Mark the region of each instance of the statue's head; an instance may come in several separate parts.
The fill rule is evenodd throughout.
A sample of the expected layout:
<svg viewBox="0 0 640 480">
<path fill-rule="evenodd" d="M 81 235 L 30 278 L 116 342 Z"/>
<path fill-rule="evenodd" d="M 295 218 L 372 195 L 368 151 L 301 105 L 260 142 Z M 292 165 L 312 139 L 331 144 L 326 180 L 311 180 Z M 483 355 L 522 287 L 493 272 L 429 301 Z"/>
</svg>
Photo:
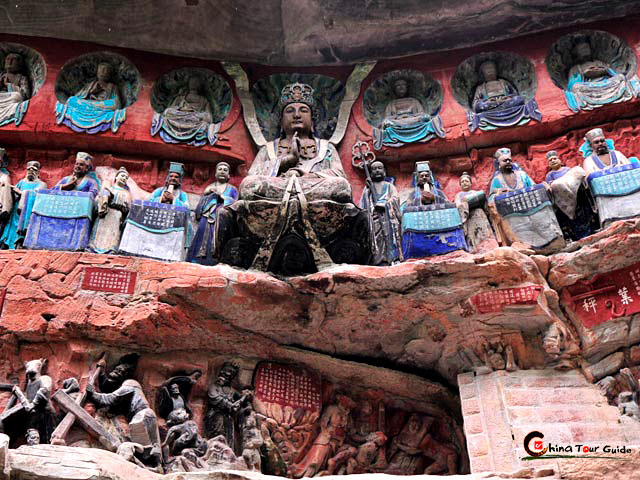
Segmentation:
<svg viewBox="0 0 640 480">
<path fill-rule="evenodd" d="M 501 148 L 495 151 L 494 158 L 494 167 L 497 163 L 497 168 L 502 172 L 508 173 L 513 171 L 513 166 L 511 150 L 508 148 Z"/>
<path fill-rule="evenodd" d="M 27 381 L 31 381 L 35 380 L 39 378 L 46 367 L 48 362 L 46 358 L 41 358 L 39 359 L 32 360 L 24 363 L 26 374 Z"/>
<path fill-rule="evenodd" d="M 123 361 L 121 358 L 121 361 L 109 372 L 107 376 L 109 380 L 114 383 L 121 383 L 133 376 L 136 365 L 134 362 L 130 362 L 127 360 Z"/>
<path fill-rule="evenodd" d="M 386 175 L 384 163 L 380 160 L 376 160 L 370 164 L 370 171 L 371 179 L 376 182 L 383 181 Z"/>
<path fill-rule="evenodd" d="M 578 62 L 582 62 L 587 61 L 592 59 L 592 50 L 589 42 L 585 40 L 581 40 L 573 46 L 572 52 L 574 59 Z"/>
<path fill-rule="evenodd" d="M 215 178 L 217 182 L 224 183 L 228 183 L 230 176 L 230 169 L 231 171 L 230 165 L 226 162 L 219 162 L 216 166 L 215 174 Z"/>
<path fill-rule="evenodd" d="M 89 154 L 85 152 L 77 152 L 73 172 L 77 177 L 84 177 L 89 171 L 93 170 L 93 157 Z"/>
<path fill-rule="evenodd" d="M 466 192 L 470 190 L 472 186 L 472 179 L 470 175 L 466 172 L 465 173 L 464 171 L 460 177 L 459 182 L 462 192 Z"/>
<path fill-rule="evenodd" d="M 552 150 L 552 151 L 547 152 L 546 156 L 548 163 L 548 167 L 549 169 L 554 171 L 559 169 L 562 167 L 562 163 L 558 155 L 557 151 Z"/>
<path fill-rule="evenodd" d="M 188 83 L 187 81 L 188 89 L 191 92 L 196 92 L 200 93 L 202 91 L 203 87 L 203 83 L 201 77 L 197 76 L 198 75 L 193 75 L 188 78 Z"/>
<path fill-rule="evenodd" d="M 313 95 L 314 91 L 310 85 L 299 83 L 294 83 L 285 86 L 282 90 L 280 102 L 281 112 L 281 129 L 285 135 L 291 135 L 295 132 L 311 135 L 313 131 L 313 110 L 314 100 Z"/>
<path fill-rule="evenodd" d="M 374 432 L 369 434 L 366 438 L 367 443 L 368 442 L 373 442 L 377 447 L 381 447 L 385 444 L 387 440 L 387 436 L 382 432 L 378 431 L 379 432 Z"/>
<path fill-rule="evenodd" d="M 104 62 L 100 62 L 97 67 L 97 72 L 96 76 L 98 80 L 102 82 L 106 82 L 110 81 L 113 73 L 113 68 L 111 64 Z"/>
<path fill-rule="evenodd" d="M 430 165 L 428 161 L 424 161 L 420 162 L 416 162 L 415 167 L 415 179 L 416 185 L 422 187 L 426 184 L 432 184 L 432 173 L 430 169 Z"/>
<path fill-rule="evenodd" d="M 184 174 L 184 164 L 180 163 L 172 162 L 171 161 L 169 171 L 165 180 L 165 186 L 172 185 L 177 188 L 180 188 Z"/>
<path fill-rule="evenodd" d="M 393 83 L 393 92 L 397 98 L 403 98 L 407 96 L 408 92 L 408 87 L 409 87 L 407 79 L 401 77 L 396 79 Z"/>
<path fill-rule="evenodd" d="M 414 433 L 419 431 L 421 429 L 422 425 L 422 420 L 420 415 L 416 413 L 412 413 L 409 418 L 407 422 L 407 427 L 409 431 Z"/>
<path fill-rule="evenodd" d="M 491 60 L 488 60 L 481 63 L 479 67 L 479 71 L 485 82 L 494 81 L 497 79 L 497 66 L 495 62 Z"/>
<path fill-rule="evenodd" d="M 180 389 L 178 384 L 176 383 L 172 383 L 169 387 L 169 393 L 170 393 L 172 397 L 177 397 L 181 395 Z"/>
<path fill-rule="evenodd" d="M 127 186 L 127 182 L 129 178 L 129 174 L 125 167 L 120 167 L 115 176 L 115 184 L 120 187 L 123 188 Z"/>
<path fill-rule="evenodd" d="M 349 410 L 350 410 L 354 409 L 357 405 L 351 398 L 345 395 L 339 394 L 338 394 L 336 398 L 336 404 L 344 409 Z"/>
<path fill-rule="evenodd" d="M 592 149 L 599 155 L 604 155 L 608 153 L 608 148 L 603 130 L 600 128 L 595 128 L 587 132 L 585 136 L 585 140 L 590 144 Z"/>
<path fill-rule="evenodd" d="M 40 435 L 38 430 L 34 428 L 29 428 L 31 429 L 28 429 L 25 436 L 26 438 L 26 444 L 29 446 L 35 446 L 40 444 Z"/>
<path fill-rule="evenodd" d="M 5 57 L 4 64 L 4 68 L 6 72 L 13 73 L 17 73 L 21 71 L 23 67 L 23 63 L 22 56 L 17 53 L 10 53 Z"/>
<path fill-rule="evenodd" d="M 219 385 L 227 386 L 231 384 L 233 380 L 236 376 L 239 370 L 238 366 L 231 362 L 225 362 L 218 373 L 218 377 L 216 381 Z"/>
<path fill-rule="evenodd" d="M 34 181 L 40 177 L 40 170 L 41 166 L 38 161 L 28 161 L 26 167 L 26 177 L 28 181 Z"/>
</svg>

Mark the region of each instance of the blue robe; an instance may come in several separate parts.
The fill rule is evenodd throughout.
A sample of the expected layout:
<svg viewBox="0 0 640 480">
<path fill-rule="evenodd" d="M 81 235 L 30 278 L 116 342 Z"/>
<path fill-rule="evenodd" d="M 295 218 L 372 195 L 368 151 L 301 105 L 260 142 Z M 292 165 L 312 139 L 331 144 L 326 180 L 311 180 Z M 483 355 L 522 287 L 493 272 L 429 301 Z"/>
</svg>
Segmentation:
<svg viewBox="0 0 640 480">
<path fill-rule="evenodd" d="M 16 243 L 20 240 L 24 239 L 24 235 L 28 221 L 32 209 L 28 207 L 28 198 L 33 196 L 26 193 L 30 191 L 34 192 L 38 190 L 47 188 L 47 184 L 40 180 L 30 181 L 23 179 L 16 184 L 17 188 L 24 192 L 25 199 L 23 209 L 29 209 L 25 213 L 25 228 L 21 231 L 18 230 L 21 214 L 18 210 L 20 206 L 19 201 L 14 202 L 10 218 L 0 239 L 0 243 L 12 250 L 16 248 Z M 31 208 L 33 203 L 31 202 Z"/>
<path fill-rule="evenodd" d="M 489 198 L 491 201 L 499 189 L 506 189 L 510 191 L 518 190 L 527 187 L 533 186 L 534 183 L 527 173 L 516 167 L 513 171 L 516 176 L 516 185 L 512 187 L 505 180 L 503 175 L 499 170 L 495 173 L 490 186 L 490 191 Z"/>
<path fill-rule="evenodd" d="M 215 265 L 218 261 L 212 256 L 215 252 L 216 238 L 217 211 L 221 207 L 230 205 L 238 199 L 238 190 L 233 186 L 228 183 L 221 196 L 214 192 L 202 196 L 195 211 L 196 219 L 199 222 L 197 230 L 187 256 L 187 261 L 207 265 Z"/>
<path fill-rule="evenodd" d="M 120 100 L 116 86 L 112 85 L 108 92 L 103 92 L 105 99 L 101 100 L 89 99 L 90 93 L 98 81 L 93 81 L 88 84 L 75 95 L 68 98 L 66 103 L 56 102 L 55 112 L 57 124 L 64 124 L 76 132 L 96 133 L 109 130 L 115 133 L 126 118 L 126 108 L 121 108 Z"/>
<path fill-rule="evenodd" d="M 371 244 L 371 254 L 370 264 L 375 265 L 391 264 L 396 261 L 402 261 L 401 241 L 401 214 L 399 198 L 396 188 L 391 182 L 383 181 L 383 190 L 379 193 L 365 186 L 358 206 L 368 212 L 370 222 Z M 380 211 L 376 208 L 381 206 L 384 210 Z"/>
</svg>

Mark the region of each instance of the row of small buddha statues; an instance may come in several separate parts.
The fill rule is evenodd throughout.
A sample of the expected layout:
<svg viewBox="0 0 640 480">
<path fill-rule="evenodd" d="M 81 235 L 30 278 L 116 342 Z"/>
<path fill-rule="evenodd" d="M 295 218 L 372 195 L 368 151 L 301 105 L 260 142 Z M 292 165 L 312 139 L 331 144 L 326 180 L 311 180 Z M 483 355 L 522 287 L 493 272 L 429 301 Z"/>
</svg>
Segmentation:
<svg viewBox="0 0 640 480">
<path fill-rule="evenodd" d="M 354 473 L 386 473 L 401 475 L 455 473 L 466 468 L 462 433 L 459 425 L 442 410 L 437 416 L 395 408 L 382 400 L 378 392 L 369 396 L 365 390 L 357 401 L 322 380 L 319 375 L 298 366 L 268 362 L 259 363 L 254 373 L 255 385 L 244 385 L 239 390 L 239 367 L 231 362 L 224 362 L 207 388 L 206 407 L 201 419 L 195 416 L 191 404 L 193 386 L 202 378 L 202 371 L 178 372 L 158 386 L 143 385 L 135 378 L 139 354 L 127 354 L 108 369 L 104 354 L 89 373 L 83 389 L 78 378 L 59 379 L 57 390 L 52 378 L 46 374 L 47 359 L 36 359 L 25 363 L 26 383 L 0 383 L 0 391 L 9 392 L 10 397 L 0 417 L 0 432 L 9 435 L 13 448 L 26 442 L 28 446 L 51 444 L 105 449 L 114 452 L 140 467 L 159 473 L 200 472 L 223 470 L 254 471 L 293 478 Z M 145 392 L 155 394 L 150 402 Z"/>
<path fill-rule="evenodd" d="M 497 58 L 488 57 L 477 65 L 471 90 L 463 93 L 468 99 L 458 99 L 467 110 L 470 130 L 490 130 L 527 123 L 532 119 L 540 121 L 542 117 L 535 99 L 535 90 L 526 92 L 507 77 L 518 77 L 506 72 L 500 72 Z M 386 87 L 389 91 L 382 98 L 380 123 L 373 126 L 374 145 L 378 150 L 384 146 L 401 146 L 408 143 L 421 142 L 446 135 L 440 117 L 441 99 L 432 106 L 433 87 L 419 93 L 407 75 L 391 76 Z M 67 99 L 59 98 L 55 108 L 56 122 L 79 132 L 96 133 L 108 130 L 116 132 L 126 119 L 126 107 L 136 98 L 123 96 L 124 86 L 114 70 L 114 64 L 103 61 L 95 65 L 95 78 L 87 79 L 79 90 L 70 92 Z M 211 113 L 224 107 L 210 103 L 222 102 L 222 98 L 208 98 L 205 87 L 206 77 L 195 73 L 182 79 L 182 83 L 171 95 L 162 111 L 157 111 L 152 120 L 151 135 L 158 135 L 167 143 L 186 143 L 198 146 L 208 143 L 212 145 L 217 141 L 221 118 Z M 640 82 L 635 73 L 617 71 L 611 63 L 595 58 L 589 38 L 585 37 L 573 45 L 571 53 L 573 61 L 567 73 L 565 92 L 567 104 L 574 111 L 594 108 L 610 103 L 625 101 L 640 95 Z M 20 123 L 27 109 L 32 89 L 20 55 L 16 52 L 5 55 L 4 71 L 0 77 L 0 126 L 10 122 Z M 522 76 L 535 75 L 532 70 Z"/>
<path fill-rule="evenodd" d="M 93 170 L 93 158 L 88 153 L 78 153 L 72 175 L 62 178 L 50 191 L 39 178 L 39 162 L 28 162 L 26 176 L 13 187 L 6 169 L 0 179 L 0 194 L 5 225 L 0 241 L 7 248 L 23 247 L 128 254 L 167 260 L 186 260 L 206 265 L 220 263 L 288 275 L 310 273 L 333 263 L 385 265 L 411 258 L 419 258 L 458 250 L 483 251 L 502 245 L 521 245 L 542 253 L 559 250 L 566 240 L 578 240 L 611 221 L 640 215 L 635 196 L 640 187 L 639 164 L 616 150 L 600 128 L 588 132 L 581 150 L 585 159 L 582 167 L 565 168 L 554 151 L 548 153 L 550 171 L 545 183 L 538 185 L 512 160 L 509 149 L 497 149 L 494 158 L 495 172 L 490 185 L 488 203 L 483 191 L 472 190 L 472 176 L 463 173 L 455 203 L 449 203 L 427 162 L 417 162 L 412 188 L 400 193 L 387 176 L 382 161 L 365 162 L 367 179 L 358 207 L 353 203 L 351 189 L 336 148 L 328 141 L 314 137 L 312 114 L 314 103 L 312 87 L 297 83 L 284 87 L 281 99 L 281 137 L 261 148 L 238 189 L 229 184 L 230 165 L 222 161 L 216 165 L 215 181 L 206 187 L 195 209 L 197 228 L 193 228 L 187 194 L 182 189 L 184 165 L 172 162 L 164 186 L 153 191 L 147 200 L 133 200 L 124 167 L 117 171 L 112 182 L 102 187 Z"/>
</svg>

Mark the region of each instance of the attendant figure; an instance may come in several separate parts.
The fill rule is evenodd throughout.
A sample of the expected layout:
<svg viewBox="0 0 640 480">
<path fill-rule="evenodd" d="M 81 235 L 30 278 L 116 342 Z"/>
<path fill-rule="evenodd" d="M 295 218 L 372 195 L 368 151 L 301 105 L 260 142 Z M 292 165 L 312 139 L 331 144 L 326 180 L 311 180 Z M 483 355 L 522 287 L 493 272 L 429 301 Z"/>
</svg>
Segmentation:
<svg viewBox="0 0 640 480">
<path fill-rule="evenodd" d="M 485 212 L 486 198 L 484 191 L 472 190 L 472 178 L 467 172 L 463 172 L 459 180 L 461 191 L 456 194 L 455 198 L 455 202 L 460 212 L 461 219 L 463 223 L 467 245 L 472 253 L 476 253 L 480 251 L 487 251 L 499 246 L 494 236 L 493 230 Z"/>
<path fill-rule="evenodd" d="M 72 175 L 63 177 L 53 188 L 53 190 L 72 191 L 89 192 L 93 197 L 97 196 L 100 190 L 100 183 L 94 171 L 93 157 L 89 154 L 85 152 L 77 152 L 76 159 Z"/>
<path fill-rule="evenodd" d="M 129 178 L 129 174 L 125 168 L 121 167 L 116 173 L 113 185 L 105 186 L 100 193 L 97 200 L 98 208 L 98 216 L 94 224 L 89 246 L 89 250 L 96 253 L 115 253 L 118 249 L 122 232 L 128 212 L 131 206 L 132 198 L 127 182 Z"/>
<path fill-rule="evenodd" d="M 585 136 L 585 141 L 588 145 L 589 149 L 592 153 L 586 156 L 582 166 L 586 173 L 588 175 L 608 168 L 633 163 L 624 154 L 613 148 L 613 142 L 607 142 L 602 128 L 596 128 L 587 132 Z"/>
<path fill-rule="evenodd" d="M 599 128 L 589 130 L 585 136 L 585 143 L 579 148 L 585 158 L 583 162 L 583 168 L 587 175 L 587 180 L 591 195 L 595 200 L 595 206 L 601 226 L 605 228 L 613 221 L 640 216 L 640 177 L 637 173 L 640 165 L 636 157 L 627 158 L 624 154 L 615 149 L 613 140 L 605 139 L 604 132 Z"/>
<path fill-rule="evenodd" d="M 215 177 L 216 181 L 206 187 L 195 211 L 196 219 L 199 223 L 198 228 L 188 254 L 187 261 L 207 265 L 213 265 L 217 263 L 215 250 L 216 240 L 216 223 L 218 208 L 230 205 L 238 199 L 238 192 L 236 188 L 228 183 L 230 176 L 230 165 L 225 162 L 219 162 L 216 167 Z"/>
<path fill-rule="evenodd" d="M 0 127 L 14 121 L 15 126 L 20 124 L 27 110 L 31 93 L 31 89 L 29 79 L 23 72 L 23 60 L 21 55 L 16 53 L 10 53 L 5 57 L 4 64 L 4 71 L 0 76 Z"/>
<path fill-rule="evenodd" d="M 371 233 L 371 256 L 370 265 L 389 265 L 397 261 L 402 261 L 401 213 L 399 195 L 394 185 L 385 179 L 386 174 L 384 164 L 379 161 L 375 161 L 370 165 L 371 179 L 367 179 L 366 185 L 362 193 L 359 206 L 369 214 Z"/>
<path fill-rule="evenodd" d="M 171 162 L 170 165 L 169 171 L 165 180 L 165 185 L 153 191 L 149 199 L 150 201 L 154 202 L 180 206 L 188 208 L 188 199 L 186 193 L 181 188 L 184 172 L 184 165 L 181 163 L 177 163 Z"/>
<path fill-rule="evenodd" d="M 425 205 L 440 204 L 447 202 L 447 198 L 440 185 L 435 179 L 430 169 L 428 162 L 416 162 L 416 170 L 414 174 L 413 185 L 411 189 L 403 192 L 401 203 L 403 212 L 406 207 L 417 207 Z"/>
<path fill-rule="evenodd" d="M 527 173 L 517 164 L 512 161 L 511 150 L 507 148 L 500 148 L 495 152 L 494 159 L 494 166 L 496 170 L 490 185 L 490 190 L 489 197 L 491 201 L 498 194 L 504 194 L 527 187 L 533 186 L 534 183 Z"/>
<path fill-rule="evenodd" d="M 374 128 L 373 134 L 374 138 L 374 148 L 379 150 L 384 145 L 398 147 L 408 143 L 421 142 L 426 142 L 437 136 L 443 138 L 445 134 L 439 114 L 433 117 L 426 113 L 423 105 L 418 99 L 408 96 L 409 86 L 407 79 L 398 77 L 393 83 L 393 92 L 396 98 L 391 100 L 385 107 L 382 125 L 378 128 Z"/>
<path fill-rule="evenodd" d="M 87 84 L 73 96 L 69 97 L 66 103 L 56 102 L 56 123 L 66 125 L 75 131 L 81 132 L 94 133 L 110 130 L 115 133 L 126 118 L 126 108 L 122 108 L 122 100 L 118 85 L 112 81 L 113 71 L 112 65 L 108 63 L 100 63 L 97 67 L 96 78 Z"/>
<path fill-rule="evenodd" d="M 6 167 L 8 164 L 8 155 L 5 149 L 0 147 L 0 225 L 5 225 L 9 222 L 11 213 L 14 205 L 13 198 L 13 189 L 10 174 Z"/>
<path fill-rule="evenodd" d="M 541 120 L 541 114 L 534 98 L 526 102 L 514 85 L 507 80 L 498 76 L 497 66 L 494 61 L 488 60 L 480 64 L 479 71 L 483 81 L 475 87 L 473 98 L 471 104 L 472 111 L 468 115 L 470 131 L 475 131 L 478 127 L 482 130 L 491 130 L 502 127 L 526 124 L 530 119 Z"/>
<path fill-rule="evenodd" d="M 193 76 L 188 79 L 187 88 L 180 92 L 172 101 L 170 106 L 166 108 L 162 114 L 158 113 L 154 114 L 151 129 L 151 135 L 154 136 L 158 133 L 163 140 L 168 143 L 188 143 L 195 146 L 201 146 L 207 143 L 214 145 L 218 138 L 217 133 L 220 127 L 220 123 L 212 123 L 212 111 L 208 99 L 202 94 L 203 88 L 202 79 L 197 76 Z"/>
<path fill-rule="evenodd" d="M 578 166 L 571 168 L 564 166 L 556 151 L 550 151 L 546 154 L 549 170 L 545 180 L 553 197 L 554 209 L 556 216 L 566 240 L 576 241 L 589 235 L 597 228 L 597 223 L 589 202 L 588 194 L 584 186 L 584 182 L 586 175 L 584 169 Z"/>
<path fill-rule="evenodd" d="M 575 45 L 572 51 L 575 64 L 570 68 L 567 89 L 565 95 L 568 106 L 574 111 L 593 109 L 606 104 L 626 101 L 638 96 L 640 92 L 640 83 L 635 74 L 630 81 L 624 73 L 617 72 L 608 63 L 594 59 L 590 44 L 586 41 L 581 41 Z"/>
<path fill-rule="evenodd" d="M 3 248 L 14 249 L 21 248 L 34 200 L 36 191 L 47 188 L 47 184 L 40 179 L 40 163 L 36 161 L 27 162 L 25 178 L 21 179 L 13 188 L 14 201 L 10 218 L 0 239 Z M 25 226 L 21 229 L 19 228 L 21 217 L 23 218 L 22 224 Z"/>
</svg>

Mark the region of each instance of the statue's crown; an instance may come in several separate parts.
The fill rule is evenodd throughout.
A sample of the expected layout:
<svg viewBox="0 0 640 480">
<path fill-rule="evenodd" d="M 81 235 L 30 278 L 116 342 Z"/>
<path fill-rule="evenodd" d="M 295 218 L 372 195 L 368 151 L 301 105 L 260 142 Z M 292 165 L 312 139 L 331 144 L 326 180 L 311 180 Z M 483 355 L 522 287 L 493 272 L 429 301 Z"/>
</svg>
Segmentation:
<svg viewBox="0 0 640 480">
<path fill-rule="evenodd" d="M 280 106 L 281 109 L 287 105 L 293 103 L 302 103 L 307 105 L 312 108 L 314 104 L 314 96 L 313 98 L 314 90 L 310 85 L 297 82 L 286 85 L 281 91 Z"/>
</svg>

